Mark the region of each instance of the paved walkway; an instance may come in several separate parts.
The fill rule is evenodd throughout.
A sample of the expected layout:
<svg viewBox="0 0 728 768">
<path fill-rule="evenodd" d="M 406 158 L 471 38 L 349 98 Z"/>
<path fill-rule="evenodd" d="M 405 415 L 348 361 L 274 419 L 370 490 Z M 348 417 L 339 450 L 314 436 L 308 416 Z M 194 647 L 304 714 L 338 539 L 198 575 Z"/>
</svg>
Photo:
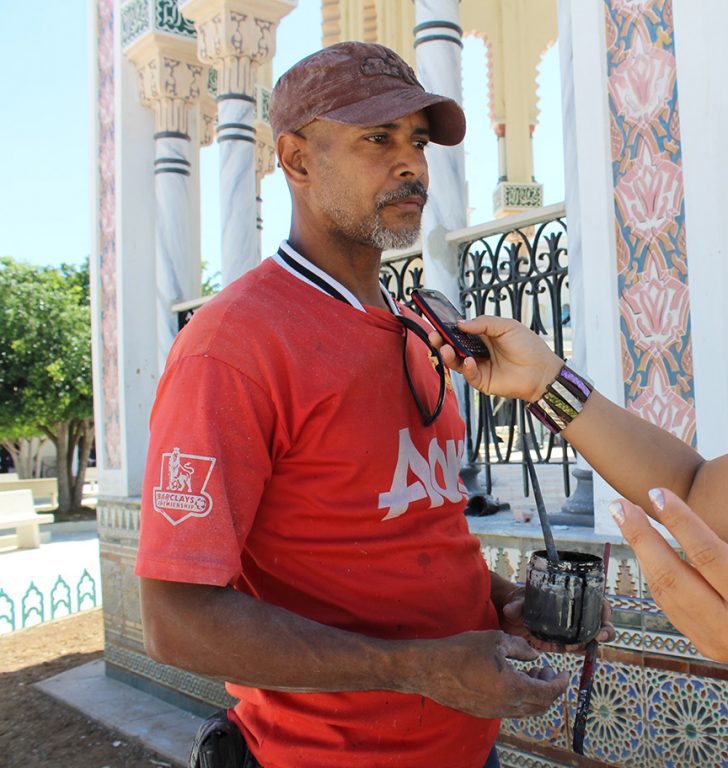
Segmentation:
<svg viewBox="0 0 728 768">
<path fill-rule="evenodd" d="M 99 660 L 72 669 L 36 684 L 37 688 L 76 709 L 95 720 L 154 751 L 171 764 L 180 767 L 186 766 L 191 745 L 202 719 L 150 695 L 105 676 L 104 662 Z"/>
</svg>

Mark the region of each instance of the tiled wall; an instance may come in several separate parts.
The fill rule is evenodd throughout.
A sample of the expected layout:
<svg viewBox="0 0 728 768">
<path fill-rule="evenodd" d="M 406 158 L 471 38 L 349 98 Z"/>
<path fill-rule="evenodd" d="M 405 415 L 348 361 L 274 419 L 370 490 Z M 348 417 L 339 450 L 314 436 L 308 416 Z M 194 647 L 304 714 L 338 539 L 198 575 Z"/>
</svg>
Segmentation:
<svg viewBox="0 0 728 768">
<path fill-rule="evenodd" d="M 549 654 L 551 666 L 570 672 L 570 684 L 564 701 L 554 705 L 544 717 L 503 721 L 498 745 L 503 768 L 540 768 L 548 766 L 616 766 L 648 768 L 728 767 L 728 665 L 714 664 L 700 655 L 689 641 L 675 630 L 652 599 L 630 547 L 622 545 L 612 546 L 607 589 L 617 633 L 616 641 L 600 649 L 585 740 L 585 758 L 577 757 L 571 750 L 571 737 L 582 658 L 576 655 Z M 480 534 L 484 555 L 492 570 L 511 580 L 524 581 L 526 566 L 531 550 L 543 548 L 539 539 Z M 600 555 L 604 546 L 586 531 L 583 544 L 569 546 Z"/>
<path fill-rule="evenodd" d="M 618 635 L 614 643 L 600 649 L 585 743 L 585 758 L 574 756 L 569 747 L 581 661 L 579 655 L 550 656 L 551 665 L 570 671 L 571 681 L 565 700 L 551 708 L 545 717 L 503 721 L 499 745 L 502 768 L 544 768 L 554 766 L 623 766 L 627 768 L 728 768 L 728 665 L 714 664 L 703 658 L 686 639 L 672 628 L 650 597 L 631 550 L 624 545 L 613 546 L 607 585 Z M 98 509 L 107 673 L 192 711 L 202 713 L 230 703 L 221 683 L 153 662 L 144 654 L 137 579 L 133 574 L 139 531 L 139 501 L 100 499 Z M 540 539 L 523 536 L 502 536 L 480 533 L 483 552 L 490 569 L 513 581 L 524 581 L 530 551 L 541 548 Z M 568 547 L 601 555 L 603 545 L 585 530 L 583 542 Z"/>
</svg>

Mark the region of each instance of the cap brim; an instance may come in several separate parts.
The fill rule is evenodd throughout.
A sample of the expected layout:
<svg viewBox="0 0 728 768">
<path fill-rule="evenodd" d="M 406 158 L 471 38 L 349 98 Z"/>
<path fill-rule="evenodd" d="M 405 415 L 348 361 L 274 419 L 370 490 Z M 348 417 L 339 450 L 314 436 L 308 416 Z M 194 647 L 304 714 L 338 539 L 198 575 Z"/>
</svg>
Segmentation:
<svg viewBox="0 0 728 768">
<path fill-rule="evenodd" d="M 430 141 L 441 145 L 452 146 L 460 143 L 465 136 L 466 122 L 464 112 L 455 100 L 412 87 L 395 90 L 373 96 L 353 104 L 320 115 L 316 118 L 353 125 L 366 126 L 374 126 L 384 124 L 421 110 L 425 111 L 428 117 Z"/>
</svg>

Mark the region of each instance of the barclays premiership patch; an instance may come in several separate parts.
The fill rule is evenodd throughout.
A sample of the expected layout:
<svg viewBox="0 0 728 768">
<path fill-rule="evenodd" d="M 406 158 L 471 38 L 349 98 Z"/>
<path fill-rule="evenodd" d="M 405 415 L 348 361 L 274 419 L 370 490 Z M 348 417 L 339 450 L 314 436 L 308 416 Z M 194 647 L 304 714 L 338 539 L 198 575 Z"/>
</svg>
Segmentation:
<svg viewBox="0 0 728 768">
<path fill-rule="evenodd" d="M 206 487 L 216 462 L 216 458 L 181 453 L 179 448 L 175 447 L 172 452 L 163 453 L 160 471 L 160 484 L 153 489 L 153 507 L 173 525 L 177 525 L 191 517 L 206 517 L 213 507 L 213 499 L 206 491 Z"/>
</svg>

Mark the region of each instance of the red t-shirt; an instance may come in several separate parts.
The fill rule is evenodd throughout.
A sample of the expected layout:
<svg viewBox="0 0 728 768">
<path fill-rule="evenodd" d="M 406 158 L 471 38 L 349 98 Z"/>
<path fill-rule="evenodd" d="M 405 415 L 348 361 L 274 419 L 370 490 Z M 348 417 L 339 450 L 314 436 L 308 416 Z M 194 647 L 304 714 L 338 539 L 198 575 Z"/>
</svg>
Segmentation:
<svg viewBox="0 0 728 768">
<path fill-rule="evenodd" d="M 148 578 L 234 587 L 248 594 L 322 623 L 371 636 L 391 639 L 443 637 L 469 630 L 498 628 L 498 619 L 490 598 L 490 577 L 476 538 L 470 534 L 463 512 L 465 497 L 458 475 L 464 448 L 464 430 L 453 391 L 448 391 L 442 413 L 430 427 L 424 427 L 402 370 L 403 326 L 390 311 L 352 306 L 327 294 L 269 258 L 198 311 L 173 345 L 151 416 L 151 435 L 142 502 L 141 534 L 136 573 Z M 265 768 L 311 768 L 372 766 L 481 768 L 495 740 L 499 721 L 474 718 L 418 696 L 383 691 L 293 694 L 229 685 L 248 744 Z M 434 406 L 439 382 L 425 345 L 411 333 L 407 345 L 408 367 L 420 397 Z"/>
</svg>

